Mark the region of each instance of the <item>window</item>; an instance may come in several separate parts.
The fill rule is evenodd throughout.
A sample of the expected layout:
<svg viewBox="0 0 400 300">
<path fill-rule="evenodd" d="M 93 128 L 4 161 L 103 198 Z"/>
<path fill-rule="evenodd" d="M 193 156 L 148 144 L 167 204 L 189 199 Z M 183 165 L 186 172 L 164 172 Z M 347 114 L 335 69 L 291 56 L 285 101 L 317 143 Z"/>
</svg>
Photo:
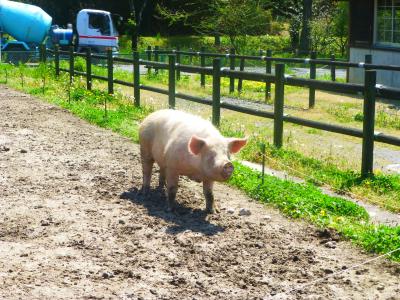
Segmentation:
<svg viewBox="0 0 400 300">
<path fill-rule="evenodd" d="M 400 46 L 400 0 L 377 0 L 376 19 L 376 42 L 379 44 L 396 46 Z"/>
<path fill-rule="evenodd" d="M 94 13 L 89 13 L 89 28 L 94 29 L 98 29 L 102 35 L 110 36 L 110 21 L 108 16 L 104 14 Z"/>
</svg>

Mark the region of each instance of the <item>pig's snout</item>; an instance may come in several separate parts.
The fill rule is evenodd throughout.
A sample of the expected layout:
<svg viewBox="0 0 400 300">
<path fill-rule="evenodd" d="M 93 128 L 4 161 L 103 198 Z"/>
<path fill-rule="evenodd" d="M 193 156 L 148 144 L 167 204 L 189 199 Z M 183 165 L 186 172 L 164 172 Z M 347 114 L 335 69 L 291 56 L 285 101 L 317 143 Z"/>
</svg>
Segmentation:
<svg viewBox="0 0 400 300">
<path fill-rule="evenodd" d="M 234 168 L 233 164 L 230 162 L 226 162 L 228 163 L 225 163 L 222 170 L 222 174 L 221 174 L 224 179 L 226 180 L 230 178 L 233 172 Z"/>
</svg>

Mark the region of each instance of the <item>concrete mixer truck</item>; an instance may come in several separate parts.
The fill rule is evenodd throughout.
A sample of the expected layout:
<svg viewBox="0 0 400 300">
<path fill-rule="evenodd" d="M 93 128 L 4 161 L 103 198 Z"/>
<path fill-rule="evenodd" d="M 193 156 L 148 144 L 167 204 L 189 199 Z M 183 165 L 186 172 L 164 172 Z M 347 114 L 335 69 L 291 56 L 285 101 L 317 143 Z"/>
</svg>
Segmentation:
<svg viewBox="0 0 400 300">
<path fill-rule="evenodd" d="M 76 51 L 81 52 L 89 48 L 94 52 L 103 52 L 111 48 L 114 52 L 118 51 L 118 34 L 110 12 L 90 9 L 83 9 L 77 13 L 75 31 L 71 24 L 65 28 L 61 28 L 56 25 L 52 25 L 52 17 L 50 16 L 38 6 L 12 1 L 4 0 L 0 0 L 0 51 L 16 51 L 20 52 L 33 51 L 37 50 L 38 46 L 45 43 L 49 46 L 56 44 L 63 46 L 75 45 Z M 4 39 L 3 32 L 16 39 Z"/>
</svg>

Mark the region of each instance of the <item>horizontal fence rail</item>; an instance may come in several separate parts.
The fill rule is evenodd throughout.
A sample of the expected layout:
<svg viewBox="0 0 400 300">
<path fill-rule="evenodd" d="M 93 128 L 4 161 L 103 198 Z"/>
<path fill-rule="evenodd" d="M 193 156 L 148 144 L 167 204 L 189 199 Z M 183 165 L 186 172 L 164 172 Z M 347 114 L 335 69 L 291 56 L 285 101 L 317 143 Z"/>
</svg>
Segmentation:
<svg viewBox="0 0 400 300">
<path fill-rule="evenodd" d="M 135 105 L 140 107 L 140 90 L 144 90 L 167 95 L 170 108 L 175 108 L 175 99 L 178 98 L 197 103 L 211 106 L 213 114 L 212 118 L 214 125 L 218 126 L 220 118 L 220 108 L 274 120 L 274 144 L 278 147 L 282 147 L 283 127 L 283 122 L 285 122 L 345 135 L 361 138 L 363 142 L 362 153 L 362 175 L 366 176 L 373 172 L 373 152 L 374 142 L 380 142 L 400 147 L 400 138 L 392 136 L 374 132 L 375 112 L 375 101 L 377 96 L 388 95 L 393 95 L 400 99 L 400 90 L 381 86 L 376 84 L 376 71 L 365 67 L 365 84 L 353 84 L 292 77 L 284 74 L 284 64 L 276 64 L 276 74 L 239 71 L 221 67 L 220 58 L 214 58 L 213 67 L 186 65 L 178 63 L 177 54 L 192 53 L 196 52 L 174 51 L 167 52 L 169 59 L 168 63 L 152 61 L 147 54 L 147 60 L 140 59 L 137 52 L 130 58 L 113 57 L 111 50 L 105 55 L 94 55 L 89 52 L 76 54 L 72 51 L 59 51 L 57 47 L 54 51 L 56 74 L 61 71 L 70 73 L 70 76 L 79 75 L 108 82 L 108 91 L 112 95 L 114 83 L 134 88 Z M 357 129 L 305 119 L 284 114 L 284 89 L 285 85 L 292 86 L 306 87 L 310 89 L 341 93 L 360 93 L 364 95 L 364 112 L 363 129 Z M 222 77 L 275 84 L 274 111 L 265 111 L 258 109 L 250 108 L 221 101 L 221 81 Z M 211 99 L 184 94 L 175 91 L 177 76 L 179 72 L 208 75 L 213 77 L 213 91 Z M 168 71 L 168 89 L 140 84 L 139 66 L 144 66 L 155 69 Z M 133 64 L 134 75 L 133 82 L 129 82 L 113 78 L 114 62 Z M 108 76 L 100 76 L 91 73 L 91 62 L 93 58 L 105 60 L 107 64 Z M 74 59 L 77 56 L 86 58 L 87 64 L 87 72 L 79 72 L 74 69 Z M 59 67 L 60 55 L 69 55 L 69 69 Z M 88 89 L 90 89 L 92 84 L 87 81 Z M 164 52 L 160 50 L 159 54 Z"/>
<path fill-rule="evenodd" d="M 253 55 L 240 55 L 229 53 L 224 54 L 218 53 L 201 52 L 169 50 L 148 49 L 144 51 L 147 53 L 154 53 L 167 55 L 172 54 L 179 54 L 189 56 L 201 56 L 213 58 L 233 58 L 258 61 L 268 61 L 282 63 L 309 64 L 323 65 L 343 67 L 359 68 L 380 70 L 395 71 L 400 71 L 400 66 L 396 65 L 391 65 L 375 64 L 363 62 L 357 62 L 359 63 L 345 61 L 343 60 L 338 60 L 333 57 L 329 59 L 305 58 L 288 58 L 272 57 L 272 51 L 270 55 L 261 55 L 257 56 Z M 268 53 L 271 50 L 267 50 Z"/>
</svg>

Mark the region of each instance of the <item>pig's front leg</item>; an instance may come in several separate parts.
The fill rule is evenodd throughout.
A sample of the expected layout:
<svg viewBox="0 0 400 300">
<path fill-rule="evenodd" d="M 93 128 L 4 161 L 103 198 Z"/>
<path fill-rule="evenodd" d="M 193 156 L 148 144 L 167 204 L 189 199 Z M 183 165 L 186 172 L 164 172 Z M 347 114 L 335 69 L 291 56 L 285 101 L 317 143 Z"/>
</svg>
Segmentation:
<svg viewBox="0 0 400 300">
<path fill-rule="evenodd" d="M 174 210 L 176 206 L 176 200 L 175 202 L 178 186 L 179 176 L 175 171 L 167 169 L 166 172 L 166 177 L 168 196 L 168 208 L 169 212 Z"/>
<path fill-rule="evenodd" d="M 206 201 L 206 212 L 212 214 L 219 211 L 216 207 L 215 205 L 213 191 L 213 186 L 214 182 L 212 181 L 203 181 L 203 191 Z"/>
</svg>

